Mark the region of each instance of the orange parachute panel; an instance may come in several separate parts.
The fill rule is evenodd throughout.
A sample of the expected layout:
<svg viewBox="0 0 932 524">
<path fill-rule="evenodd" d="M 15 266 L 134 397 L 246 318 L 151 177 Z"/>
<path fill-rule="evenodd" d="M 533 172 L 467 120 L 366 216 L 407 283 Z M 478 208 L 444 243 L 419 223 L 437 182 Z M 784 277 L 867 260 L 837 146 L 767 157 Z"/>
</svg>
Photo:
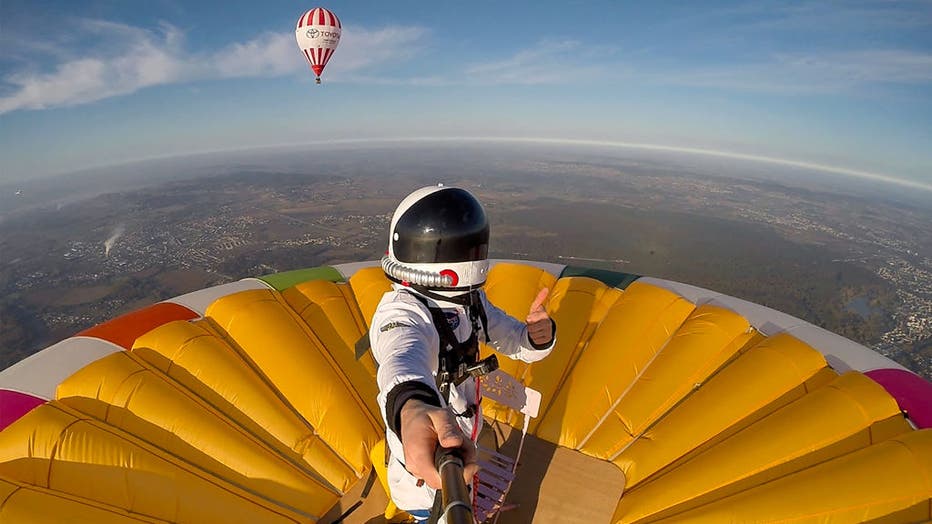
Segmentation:
<svg viewBox="0 0 932 524">
<path fill-rule="evenodd" d="M 83 336 L 94 337 L 109 341 L 125 349 L 130 349 L 137 337 L 160 325 L 176 320 L 191 320 L 199 317 L 200 315 L 183 306 L 174 303 L 162 302 L 122 316 L 80 332 L 75 336 Z"/>
</svg>

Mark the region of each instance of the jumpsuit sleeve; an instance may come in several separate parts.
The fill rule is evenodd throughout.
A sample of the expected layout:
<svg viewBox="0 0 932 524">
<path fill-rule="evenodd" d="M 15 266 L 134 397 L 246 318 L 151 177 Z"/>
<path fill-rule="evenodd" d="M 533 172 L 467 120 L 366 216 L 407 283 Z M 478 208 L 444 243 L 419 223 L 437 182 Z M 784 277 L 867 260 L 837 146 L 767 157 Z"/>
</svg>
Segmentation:
<svg viewBox="0 0 932 524">
<path fill-rule="evenodd" d="M 378 400 L 387 427 L 400 438 L 400 411 L 405 402 L 413 398 L 441 407 L 442 403 L 434 378 L 438 365 L 437 349 L 438 345 L 437 335 L 425 310 L 414 298 L 409 299 L 398 292 L 391 292 L 385 296 L 374 314 L 369 334 L 373 355 L 378 363 L 377 380 L 379 388 Z"/>
<path fill-rule="evenodd" d="M 538 361 L 546 357 L 552 350 L 556 342 L 556 324 L 553 322 L 553 330 L 552 339 L 549 345 L 542 347 L 536 347 L 529 338 L 526 324 L 509 315 L 489 302 L 484 291 L 480 291 L 487 317 L 490 341 L 489 345 L 499 352 L 513 359 L 521 360 L 528 363 Z"/>
</svg>

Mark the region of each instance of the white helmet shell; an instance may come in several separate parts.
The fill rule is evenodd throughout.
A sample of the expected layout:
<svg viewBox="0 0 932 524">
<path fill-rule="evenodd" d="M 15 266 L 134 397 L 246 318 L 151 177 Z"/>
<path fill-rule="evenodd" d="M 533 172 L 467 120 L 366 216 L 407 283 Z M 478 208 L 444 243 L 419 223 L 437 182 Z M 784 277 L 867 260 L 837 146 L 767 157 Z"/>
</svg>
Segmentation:
<svg viewBox="0 0 932 524">
<path fill-rule="evenodd" d="M 489 269 L 488 254 L 489 226 L 482 206 L 472 194 L 464 189 L 439 185 L 418 189 L 403 199 L 393 215 L 390 227 L 388 252 L 382 261 L 383 269 L 392 280 L 440 290 L 463 290 L 476 288 L 484 284 Z"/>
</svg>

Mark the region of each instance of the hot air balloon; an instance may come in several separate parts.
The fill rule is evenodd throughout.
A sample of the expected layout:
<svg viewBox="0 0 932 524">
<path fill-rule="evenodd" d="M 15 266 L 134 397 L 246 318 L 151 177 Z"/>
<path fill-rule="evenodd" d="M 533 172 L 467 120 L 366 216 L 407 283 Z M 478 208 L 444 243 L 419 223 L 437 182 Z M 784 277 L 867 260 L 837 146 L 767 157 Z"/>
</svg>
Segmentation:
<svg viewBox="0 0 932 524">
<path fill-rule="evenodd" d="M 496 457 L 514 457 L 524 429 L 523 454 L 512 477 L 500 461 L 487 464 L 477 498 L 497 501 L 499 522 L 917 522 L 932 519 L 932 383 L 861 345 L 779 312 L 702 288 L 661 279 L 532 261 L 493 261 L 486 287 L 490 300 L 513 315 L 522 315 L 542 287 L 552 289 L 548 310 L 559 326 L 558 344 L 548 359 L 530 365 L 502 358 L 500 370 L 536 397 L 536 410 L 519 412 L 490 396 L 483 399 L 488 426 L 483 442 Z M 176 297 L 78 333 L 0 372 L 0 522 L 111 522 L 248 523 L 369 522 L 405 518 L 390 505 L 380 483 L 384 430 L 376 400 L 375 362 L 369 352 L 357 357 L 354 345 L 364 334 L 380 298 L 390 286 L 377 262 L 360 262 L 245 279 Z"/>
<path fill-rule="evenodd" d="M 331 57 L 339 44 L 341 33 L 341 24 L 337 16 L 327 9 L 321 7 L 317 7 L 306 12 L 298 19 L 295 32 L 297 44 L 316 76 L 316 83 L 321 84 L 320 76 Z"/>
</svg>

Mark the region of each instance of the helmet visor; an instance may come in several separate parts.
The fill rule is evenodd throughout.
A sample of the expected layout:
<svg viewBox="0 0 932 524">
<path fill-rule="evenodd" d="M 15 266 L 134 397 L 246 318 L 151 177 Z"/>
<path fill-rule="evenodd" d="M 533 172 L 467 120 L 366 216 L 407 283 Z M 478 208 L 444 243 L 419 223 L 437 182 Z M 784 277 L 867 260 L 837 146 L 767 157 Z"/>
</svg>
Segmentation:
<svg viewBox="0 0 932 524">
<path fill-rule="evenodd" d="M 489 225 L 481 204 L 467 191 L 457 188 L 449 188 L 429 194 L 406 210 L 396 223 L 392 235 L 392 251 L 397 260 L 409 263 L 430 263 L 463 262 L 484 260 L 488 257 Z"/>
</svg>

